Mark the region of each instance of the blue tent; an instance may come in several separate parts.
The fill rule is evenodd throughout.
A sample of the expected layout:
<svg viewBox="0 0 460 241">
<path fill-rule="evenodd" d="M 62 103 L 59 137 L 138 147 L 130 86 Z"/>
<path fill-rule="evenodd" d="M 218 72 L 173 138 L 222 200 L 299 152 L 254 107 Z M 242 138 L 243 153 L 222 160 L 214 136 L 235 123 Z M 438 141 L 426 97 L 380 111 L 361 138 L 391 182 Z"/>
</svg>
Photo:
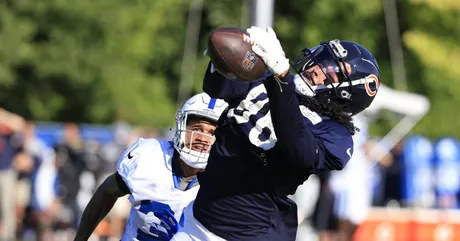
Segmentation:
<svg viewBox="0 0 460 241">
<path fill-rule="evenodd" d="M 403 190 L 402 197 L 406 204 L 427 207 L 431 207 L 434 203 L 433 169 L 432 165 L 433 147 L 431 142 L 427 138 L 420 136 L 414 136 L 408 138 L 405 142 L 402 160 L 403 160 L 402 180 Z"/>
<path fill-rule="evenodd" d="M 459 162 L 460 156 L 459 143 L 455 138 L 441 138 L 435 143 L 434 148 L 433 164 L 435 172 L 435 187 L 437 199 L 437 206 L 445 208 L 457 208 L 457 199 L 456 195 L 460 189 L 460 177 Z"/>
</svg>

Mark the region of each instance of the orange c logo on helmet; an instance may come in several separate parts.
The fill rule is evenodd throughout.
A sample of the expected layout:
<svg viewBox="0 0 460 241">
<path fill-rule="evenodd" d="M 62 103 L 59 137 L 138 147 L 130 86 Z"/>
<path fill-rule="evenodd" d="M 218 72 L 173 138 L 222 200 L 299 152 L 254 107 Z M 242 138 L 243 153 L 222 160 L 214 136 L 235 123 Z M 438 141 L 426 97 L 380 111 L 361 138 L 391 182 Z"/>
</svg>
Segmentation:
<svg viewBox="0 0 460 241">
<path fill-rule="evenodd" d="M 368 95 L 372 97 L 376 95 L 379 85 L 379 81 L 376 75 L 375 75 L 372 74 L 367 77 L 366 78 L 365 88 Z M 375 90 L 371 90 L 370 86 L 369 85 L 372 81 L 372 79 L 374 83 L 375 82 L 376 85 Z"/>
</svg>

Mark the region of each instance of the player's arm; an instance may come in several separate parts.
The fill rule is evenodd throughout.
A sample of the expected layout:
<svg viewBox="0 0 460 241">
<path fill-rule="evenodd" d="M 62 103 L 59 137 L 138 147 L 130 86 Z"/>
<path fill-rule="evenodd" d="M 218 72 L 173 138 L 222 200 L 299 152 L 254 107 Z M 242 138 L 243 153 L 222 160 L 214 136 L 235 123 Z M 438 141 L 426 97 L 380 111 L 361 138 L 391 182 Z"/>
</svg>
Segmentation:
<svg viewBox="0 0 460 241">
<path fill-rule="evenodd" d="M 273 125 L 277 138 L 277 143 L 282 149 L 286 157 L 285 160 L 297 166 L 301 166 L 312 170 L 318 172 L 325 170 L 341 170 L 349 160 L 352 152 L 353 144 L 351 136 L 346 128 L 335 122 L 323 124 L 321 128 L 330 133 L 319 136 L 315 135 L 308 124 L 299 107 L 299 103 L 296 94 L 292 75 L 288 73 L 285 77 L 279 79 L 285 83 L 281 91 L 277 82 L 273 77 L 269 78 L 264 82 L 270 102 L 270 108 Z"/>
<path fill-rule="evenodd" d="M 324 169 L 341 169 L 343 166 L 342 159 L 330 154 L 335 152 L 329 152 L 330 146 L 324 145 L 323 141 L 316 137 L 305 121 L 300 109 L 295 89 L 294 77 L 289 71 L 290 65 L 274 32 L 270 27 L 265 30 L 256 27 L 252 27 L 247 30 L 251 37 L 257 44 L 253 45 L 253 51 L 262 58 L 268 68 L 275 75 L 266 79 L 264 82 L 270 102 L 270 109 L 273 125 L 277 138 L 277 144 L 282 149 L 287 161 L 294 165 L 299 166 L 313 170 Z M 344 150 L 343 154 L 347 153 Z"/>
<path fill-rule="evenodd" d="M 88 204 L 83 213 L 79 227 L 74 241 L 86 241 L 90 236 L 93 232 L 99 223 L 108 213 L 113 207 L 118 198 L 130 193 L 129 189 L 117 171 L 115 173 L 106 178 L 105 180 L 98 188 Z"/>
<path fill-rule="evenodd" d="M 283 86 L 283 91 L 280 91 L 280 88 L 277 82 L 273 77 L 269 78 L 264 82 L 270 102 L 270 109 L 273 125 L 277 138 L 277 143 L 286 154 L 286 160 L 292 162 L 296 165 L 300 165 L 309 168 L 314 168 L 318 148 L 318 144 L 315 137 L 309 128 L 304 123 L 304 118 L 300 110 L 298 100 L 295 91 L 295 87 L 292 80 L 293 78 L 292 74 L 288 73 L 285 77 L 279 79 L 282 81 L 289 84 Z"/>
<path fill-rule="evenodd" d="M 244 82 L 231 80 L 220 74 L 217 70 L 213 69 L 211 61 L 209 63 L 205 75 L 203 82 L 203 91 L 207 93 L 211 98 L 217 98 L 225 100 L 226 102 L 230 102 L 231 100 L 245 96 L 248 92 L 253 84 Z"/>
</svg>

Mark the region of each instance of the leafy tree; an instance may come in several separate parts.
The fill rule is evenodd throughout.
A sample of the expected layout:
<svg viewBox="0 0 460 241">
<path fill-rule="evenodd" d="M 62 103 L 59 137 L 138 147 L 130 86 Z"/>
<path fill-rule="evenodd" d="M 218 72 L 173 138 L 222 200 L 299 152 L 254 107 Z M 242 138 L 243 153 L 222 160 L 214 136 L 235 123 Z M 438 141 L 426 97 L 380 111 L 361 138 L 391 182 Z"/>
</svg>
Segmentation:
<svg viewBox="0 0 460 241">
<path fill-rule="evenodd" d="M 114 0 L 81 0 L 72 2 L 61 0 L 45 0 L 37 1 L 23 0 L 7 1 L 0 1 L 0 105 L 29 118 L 40 120 L 107 123 L 117 119 L 124 119 L 137 124 L 145 124 L 161 127 L 171 125 L 176 107 L 177 95 L 186 38 L 186 29 L 190 4 L 200 2 L 189 0 L 130 1 Z M 459 76 L 460 50 L 457 43 L 460 38 L 460 31 L 457 27 L 460 17 L 460 3 L 455 0 L 397 0 L 409 90 L 430 97 L 432 107 L 429 113 L 415 128 L 413 132 L 435 138 L 447 135 L 460 136 L 460 131 L 454 128 L 460 121 L 460 116 L 453 111 L 460 100 Z M 275 3 L 275 28 L 288 56 L 293 59 L 304 47 L 311 47 L 324 40 L 337 38 L 360 42 L 376 55 L 380 65 L 382 82 L 394 87 L 382 1 L 326 0 L 279 1 Z M 195 67 L 187 73 L 193 76 L 193 89 L 191 94 L 201 91 L 202 78 L 208 61 L 202 54 L 207 46 L 207 37 L 214 28 L 224 26 L 249 27 L 249 0 L 223 0 L 219 1 L 203 0 L 197 56 Z M 385 118 L 372 127 L 373 134 L 382 134 L 390 129 L 395 119 Z"/>
<path fill-rule="evenodd" d="M 184 25 L 188 1 L 179 0 L 157 1 L 86 0 L 73 1 L 51 0 L 36 1 L 19 0 L 0 4 L 0 35 L 2 40 L 0 72 L 1 95 L 0 104 L 29 118 L 41 120 L 90 122 L 107 122 L 117 119 L 124 119 L 138 124 L 169 125 L 174 115 L 175 107 L 169 97 L 176 89 L 178 78 L 176 70 L 182 52 Z"/>
<path fill-rule="evenodd" d="M 442 0 L 444 1 L 410 1 L 405 3 L 404 10 L 405 14 L 403 20 L 408 25 L 407 29 L 403 34 L 403 40 L 413 58 L 414 62 L 407 62 L 408 67 L 412 69 L 413 74 L 411 80 L 411 84 L 420 92 L 428 96 L 431 102 L 431 110 L 416 128 L 416 132 L 435 138 L 443 136 L 453 136 L 460 137 L 460 132 L 454 128 L 460 121 L 460 116 L 454 112 L 455 107 L 460 101 L 460 78 L 460 69 L 454 66 L 459 66 L 460 62 L 460 47 L 458 47 L 458 42 L 460 38 L 460 31 L 457 26 L 460 19 L 460 3 L 456 1 Z"/>
</svg>

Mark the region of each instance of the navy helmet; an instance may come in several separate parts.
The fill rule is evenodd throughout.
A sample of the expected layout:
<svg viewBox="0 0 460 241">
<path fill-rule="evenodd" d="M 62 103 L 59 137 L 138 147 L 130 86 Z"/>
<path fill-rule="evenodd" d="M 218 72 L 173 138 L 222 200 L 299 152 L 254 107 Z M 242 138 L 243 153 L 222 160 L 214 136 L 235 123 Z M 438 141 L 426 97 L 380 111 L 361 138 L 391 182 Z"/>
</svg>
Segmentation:
<svg viewBox="0 0 460 241">
<path fill-rule="evenodd" d="M 338 101 L 343 105 L 347 113 L 354 115 L 369 107 L 376 95 L 379 88 L 380 76 L 378 64 L 374 56 L 364 47 L 354 42 L 339 40 L 326 41 L 315 47 L 302 50 L 302 56 L 296 61 L 291 63 L 297 74 L 294 79 L 297 93 L 301 95 L 318 97 L 327 102 Z"/>
</svg>

